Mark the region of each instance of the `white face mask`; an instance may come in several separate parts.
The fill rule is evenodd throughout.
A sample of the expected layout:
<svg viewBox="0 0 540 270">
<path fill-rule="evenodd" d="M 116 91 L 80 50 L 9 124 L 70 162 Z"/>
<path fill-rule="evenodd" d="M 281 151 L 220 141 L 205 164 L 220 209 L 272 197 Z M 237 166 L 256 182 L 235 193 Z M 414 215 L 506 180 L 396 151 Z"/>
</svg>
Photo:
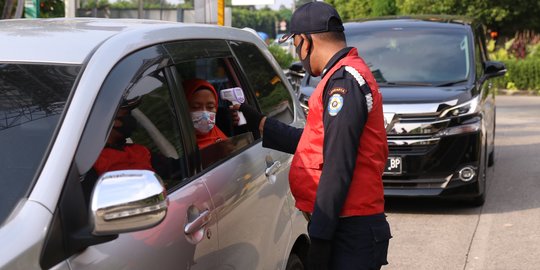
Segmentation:
<svg viewBox="0 0 540 270">
<path fill-rule="evenodd" d="M 215 126 L 215 119 L 216 113 L 207 111 L 194 111 L 196 112 L 191 112 L 192 122 L 193 120 L 194 127 L 199 133 L 206 134 Z"/>
</svg>

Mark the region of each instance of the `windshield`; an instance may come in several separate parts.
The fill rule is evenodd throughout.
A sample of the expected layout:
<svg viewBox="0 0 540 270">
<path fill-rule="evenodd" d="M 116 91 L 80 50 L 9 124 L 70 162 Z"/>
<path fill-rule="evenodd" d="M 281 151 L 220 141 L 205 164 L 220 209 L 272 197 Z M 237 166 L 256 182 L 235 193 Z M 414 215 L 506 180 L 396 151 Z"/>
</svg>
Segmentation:
<svg viewBox="0 0 540 270">
<path fill-rule="evenodd" d="M 378 83 L 389 83 L 417 85 L 437 85 L 454 82 L 459 82 L 467 79 L 470 72 L 470 42 L 467 33 L 464 29 L 439 29 L 435 28 L 417 29 L 395 27 L 385 29 L 381 28 L 373 29 L 353 29 L 346 32 L 347 44 L 358 49 L 359 54 L 370 68 Z"/>
<path fill-rule="evenodd" d="M 80 68 L 76 66 L 71 66 L 24 64 L 0 64 L 0 186 L 0 224 L 2 224 L 20 200 L 27 196 L 47 149 L 64 108 L 69 94 Z"/>
</svg>

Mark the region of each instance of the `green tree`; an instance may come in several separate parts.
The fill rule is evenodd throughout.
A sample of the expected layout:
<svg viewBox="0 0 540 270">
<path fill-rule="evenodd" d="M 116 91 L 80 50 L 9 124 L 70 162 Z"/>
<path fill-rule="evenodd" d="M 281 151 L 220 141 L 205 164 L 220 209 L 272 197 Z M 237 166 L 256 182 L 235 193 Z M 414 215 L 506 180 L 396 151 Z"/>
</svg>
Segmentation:
<svg viewBox="0 0 540 270">
<path fill-rule="evenodd" d="M 536 0 L 523 0 L 519 1 L 511 0 L 326 0 L 326 2 L 332 4 L 339 12 L 343 20 L 348 20 L 366 17 L 398 14 L 403 15 L 427 14 L 434 15 L 440 14 L 466 16 L 477 19 L 486 24 L 489 28 L 497 30 L 504 36 L 512 36 L 517 32 L 528 30 L 540 31 L 540 19 L 537 14 L 540 14 L 540 1 Z"/>
<path fill-rule="evenodd" d="M 334 6 L 344 21 L 356 19 L 363 18 L 370 16 L 371 12 L 371 0 L 326 0 L 326 2 Z M 375 1 L 377 0 L 372 0 Z"/>
<path fill-rule="evenodd" d="M 295 0 L 295 4 L 296 8 L 300 7 L 300 6 L 309 2 L 314 2 L 314 0 Z"/>
<path fill-rule="evenodd" d="M 41 0 L 40 3 L 40 11 L 39 16 L 42 18 L 49 18 L 64 17 L 65 15 L 65 10 L 64 1 L 62 0 Z"/>
<path fill-rule="evenodd" d="M 233 8 L 232 13 L 232 26 L 234 27 L 241 28 L 248 27 L 258 31 L 267 33 L 270 37 L 275 37 L 275 25 L 278 18 L 277 13 L 269 8 L 258 10 L 253 9 L 255 8 Z"/>
<path fill-rule="evenodd" d="M 540 31 L 540 19 L 537 18 L 540 13 L 540 1 L 536 0 L 524 0 L 520 1 L 508 0 L 500 0 L 496 1 L 488 0 L 395 0 L 400 14 L 440 14 L 461 15 L 471 17 L 481 21 L 493 29 L 497 29 L 505 35 L 513 35 L 516 31 L 531 30 Z"/>
<path fill-rule="evenodd" d="M 381 16 L 396 15 L 397 11 L 397 9 L 395 0 L 371 0 L 371 16 Z"/>
</svg>

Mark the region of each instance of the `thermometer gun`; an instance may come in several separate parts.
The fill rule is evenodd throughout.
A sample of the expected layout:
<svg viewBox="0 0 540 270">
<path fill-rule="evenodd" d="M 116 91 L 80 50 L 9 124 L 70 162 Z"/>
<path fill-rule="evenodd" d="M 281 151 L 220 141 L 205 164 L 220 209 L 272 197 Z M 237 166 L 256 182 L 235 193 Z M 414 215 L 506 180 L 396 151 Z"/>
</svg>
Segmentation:
<svg viewBox="0 0 540 270">
<path fill-rule="evenodd" d="M 235 87 L 233 88 L 223 89 L 220 91 L 220 95 L 222 99 L 230 101 L 233 105 L 240 104 L 245 102 L 245 99 L 243 91 L 240 87 Z M 246 120 L 242 112 L 238 111 L 238 115 L 240 119 L 238 125 L 242 125 L 246 124 Z"/>
</svg>

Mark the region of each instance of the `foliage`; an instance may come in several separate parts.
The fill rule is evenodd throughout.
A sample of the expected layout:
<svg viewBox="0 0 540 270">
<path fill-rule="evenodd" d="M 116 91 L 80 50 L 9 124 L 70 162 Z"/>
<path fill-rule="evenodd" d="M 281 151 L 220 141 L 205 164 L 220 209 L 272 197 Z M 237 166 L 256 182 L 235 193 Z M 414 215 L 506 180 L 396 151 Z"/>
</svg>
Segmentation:
<svg viewBox="0 0 540 270">
<path fill-rule="evenodd" d="M 295 4 L 296 8 L 300 7 L 300 6 L 309 2 L 313 2 L 313 0 L 295 0 Z"/>
<path fill-rule="evenodd" d="M 288 22 L 290 22 L 290 20 L 292 16 L 292 10 L 285 8 L 283 8 L 283 7 L 279 9 L 276 14 L 277 18 L 279 21 L 284 20 Z"/>
<path fill-rule="evenodd" d="M 42 18 L 48 18 L 63 17 L 65 16 L 65 12 L 64 1 L 62 0 L 41 0 L 40 3 L 40 11 L 39 16 Z"/>
<path fill-rule="evenodd" d="M 508 53 L 507 49 L 503 48 L 498 48 L 498 50 L 495 46 L 495 42 L 494 40 L 490 40 L 489 42 L 488 40 L 487 48 L 489 53 L 489 57 L 490 59 L 503 60 L 509 60 L 512 56 L 512 55 Z"/>
<path fill-rule="evenodd" d="M 505 36 L 512 36 L 515 32 L 528 29 L 533 30 L 540 30 L 540 20 L 536 19 L 540 13 L 540 1 L 536 0 L 524 0 L 520 1 L 510 0 L 500 0 L 496 1 L 490 0 L 325 0 L 336 8 L 344 20 L 356 19 L 365 17 L 397 14 L 402 15 L 425 14 L 441 14 L 467 16 L 478 19 L 483 22 L 491 28 L 496 30 Z"/>
<path fill-rule="evenodd" d="M 369 15 L 376 16 L 381 16 L 394 15 L 397 13 L 397 9 L 396 5 L 395 0 L 371 0 L 371 14 Z"/>
<path fill-rule="evenodd" d="M 494 86 L 500 88 L 509 89 L 532 90 L 537 93 L 540 93 L 540 59 L 536 58 L 528 58 L 523 60 L 519 60 L 515 59 L 503 61 L 507 68 L 507 72 L 505 76 L 494 79 L 493 82 Z"/>
<path fill-rule="evenodd" d="M 281 68 L 286 69 L 291 65 L 294 60 L 293 56 L 286 51 L 282 49 L 279 45 L 275 44 L 272 44 L 268 46 L 269 51 L 270 51 L 276 60 L 279 64 Z"/>
<path fill-rule="evenodd" d="M 233 8 L 232 13 L 232 26 L 240 28 L 248 27 L 258 31 L 267 33 L 270 37 L 275 37 L 275 25 L 278 18 L 275 11 L 268 8 L 257 10 L 252 9 L 248 8 Z"/>
<path fill-rule="evenodd" d="M 334 6 L 344 21 L 362 18 L 370 16 L 371 12 L 371 7 L 370 0 L 326 0 L 326 2 Z M 372 0 L 375 1 L 377 0 Z"/>
<path fill-rule="evenodd" d="M 120 0 L 110 4 L 110 7 L 116 9 L 130 9 L 137 8 L 138 6 L 138 5 L 135 1 L 129 0 Z"/>
</svg>

